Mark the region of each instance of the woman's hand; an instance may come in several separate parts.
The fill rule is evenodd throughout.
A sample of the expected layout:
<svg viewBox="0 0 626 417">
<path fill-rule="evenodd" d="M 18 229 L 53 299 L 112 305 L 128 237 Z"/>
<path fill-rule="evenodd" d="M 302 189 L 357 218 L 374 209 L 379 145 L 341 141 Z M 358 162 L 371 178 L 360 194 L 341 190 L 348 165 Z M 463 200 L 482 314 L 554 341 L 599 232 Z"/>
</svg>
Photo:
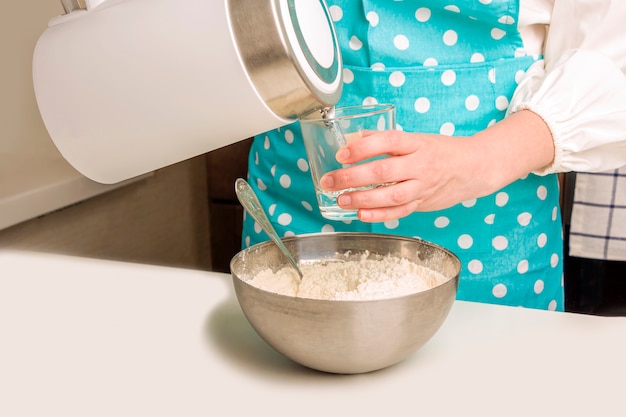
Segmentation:
<svg viewBox="0 0 626 417">
<path fill-rule="evenodd" d="M 344 209 L 358 209 L 360 220 L 371 222 L 385 221 L 404 217 L 415 211 L 432 211 L 447 208 L 463 201 L 487 195 L 520 178 L 551 163 L 554 156 L 554 147 L 551 133 L 541 118 L 534 113 L 523 110 L 471 137 L 454 137 L 430 134 L 409 133 L 398 131 L 369 132 L 338 151 L 336 157 L 340 163 L 352 164 L 362 160 L 385 154 L 389 157 L 325 174 L 320 185 L 329 191 L 334 191 L 376 184 L 394 183 L 388 186 L 364 191 L 346 192 L 339 197 L 338 204 Z"/>
</svg>

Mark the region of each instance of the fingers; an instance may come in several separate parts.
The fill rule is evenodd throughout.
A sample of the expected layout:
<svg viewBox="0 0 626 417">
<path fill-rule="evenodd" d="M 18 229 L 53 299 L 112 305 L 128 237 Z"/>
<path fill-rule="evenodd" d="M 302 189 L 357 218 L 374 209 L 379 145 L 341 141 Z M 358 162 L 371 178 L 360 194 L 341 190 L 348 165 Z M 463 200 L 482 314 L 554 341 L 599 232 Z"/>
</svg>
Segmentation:
<svg viewBox="0 0 626 417">
<path fill-rule="evenodd" d="M 409 180 L 398 183 L 380 186 L 376 188 L 359 191 L 352 191 L 341 194 L 338 198 L 338 204 L 345 209 L 353 209 L 362 208 L 366 209 L 377 208 L 384 208 L 400 206 L 415 202 L 414 205 L 418 204 L 421 200 L 420 196 L 417 192 L 418 188 L 415 180 Z"/>
<path fill-rule="evenodd" d="M 356 188 L 374 185 L 385 184 L 405 180 L 406 171 L 403 170 L 403 165 L 400 157 L 390 157 L 377 160 L 330 172 L 324 175 L 320 181 L 320 185 L 325 189 L 329 191 L 338 191 L 350 188 Z"/>
<path fill-rule="evenodd" d="M 405 217 L 414 212 L 419 210 L 421 199 L 415 193 L 416 188 L 412 181 L 406 181 L 401 183 L 380 187 L 372 190 L 351 192 L 340 195 L 338 199 L 338 204 L 345 209 L 358 209 L 358 215 L 360 220 L 368 222 L 380 222 L 397 219 Z"/>
<path fill-rule="evenodd" d="M 339 150 L 336 155 L 338 162 L 345 164 L 352 164 L 367 159 L 383 155 L 402 155 L 414 152 L 418 149 L 420 143 L 415 137 L 411 137 L 407 134 L 403 132 L 394 130 L 386 131 L 361 131 L 359 137 L 350 137 L 348 141 L 348 145 Z"/>
<path fill-rule="evenodd" d="M 409 159 L 409 155 L 414 155 L 421 146 L 421 142 L 416 135 L 410 136 L 404 132 L 392 131 L 364 131 L 362 137 L 355 139 L 351 138 L 351 142 L 337 152 L 336 157 L 337 161 L 343 164 L 350 165 L 358 163 L 361 164 L 324 174 L 319 185 L 329 191 L 335 191 L 366 186 L 374 184 L 383 184 L 393 182 L 399 182 L 409 178 L 407 174 L 412 172 L 414 168 Z M 374 158 L 380 158 L 375 160 L 362 163 L 361 162 Z"/>
<path fill-rule="evenodd" d="M 465 153 L 450 154 L 449 142 L 458 140 L 452 138 L 392 131 L 383 132 L 363 132 L 363 136 L 352 141 L 337 153 L 337 160 L 350 166 L 330 172 L 322 177 L 320 185 L 328 191 L 354 190 L 360 188 L 365 190 L 342 192 L 338 199 L 339 207 L 350 210 L 358 210 L 359 217 L 362 221 L 373 222 L 387 221 L 404 217 L 416 211 L 430 211 L 445 208 L 457 203 L 473 192 L 467 185 L 467 175 L 460 176 L 453 174 L 463 168 L 463 164 L 459 164 L 465 157 Z M 392 184 L 382 187 L 374 187 L 383 184 Z"/>
<path fill-rule="evenodd" d="M 358 210 L 358 217 L 360 221 L 374 223 L 395 220 L 405 217 L 417 210 L 412 209 L 412 205 L 405 205 L 401 206 L 373 209 L 362 209 Z"/>
<path fill-rule="evenodd" d="M 367 190 L 346 192 L 340 195 L 337 200 L 340 207 L 347 210 L 357 209 L 359 219 L 366 222 L 381 222 L 398 219 L 409 215 L 414 212 L 431 211 L 446 208 L 455 202 L 438 198 L 428 189 L 424 189 L 419 180 L 407 180 L 402 182 Z"/>
</svg>

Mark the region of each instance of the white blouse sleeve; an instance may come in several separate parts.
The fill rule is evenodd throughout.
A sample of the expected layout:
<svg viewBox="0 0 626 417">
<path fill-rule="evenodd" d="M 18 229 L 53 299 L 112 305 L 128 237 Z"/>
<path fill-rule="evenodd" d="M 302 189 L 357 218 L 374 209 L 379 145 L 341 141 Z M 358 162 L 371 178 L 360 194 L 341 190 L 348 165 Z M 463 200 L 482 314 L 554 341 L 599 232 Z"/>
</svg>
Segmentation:
<svg viewBox="0 0 626 417">
<path fill-rule="evenodd" d="M 626 0 L 555 0 L 544 51 L 544 59 L 537 62 L 529 68 L 514 94 L 509 109 L 510 113 L 528 108 L 542 117 L 551 130 L 555 145 L 555 158 L 552 164 L 535 174 L 545 175 L 549 173 L 573 171 L 586 172 L 604 171 L 626 165 Z"/>
</svg>

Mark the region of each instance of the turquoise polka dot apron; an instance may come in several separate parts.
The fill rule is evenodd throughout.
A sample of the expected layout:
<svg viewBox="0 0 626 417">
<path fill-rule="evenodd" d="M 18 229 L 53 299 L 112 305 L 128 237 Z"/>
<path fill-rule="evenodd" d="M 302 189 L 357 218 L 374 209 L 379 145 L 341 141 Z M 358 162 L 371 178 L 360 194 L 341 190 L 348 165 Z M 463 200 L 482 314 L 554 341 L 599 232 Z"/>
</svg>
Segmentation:
<svg viewBox="0 0 626 417">
<path fill-rule="evenodd" d="M 329 0 L 328 4 L 335 23 L 344 61 L 344 90 L 338 106 L 354 105 L 374 102 L 396 104 L 397 128 L 407 131 L 469 136 L 502 119 L 520 76 L 537 58 L 523 54 L 522 41 L 517 29 L 518 0 L 453 0 L 442 3 L 437 0 Z M 361 231 L 418 237 L 439 244 L 453 251 L 463 262 L 457 299 L 555 310 L 563 310 L 562 265 L 562 239 L 558 184 L 556 175 L 542 177 L 530 174 L 491 195 L 462 203 L 445 210 L 414 214 L 398 220 L 383 223 L 337 222 L 326 220 L 319 213 L 298 122 L 255 137 L 249 158 L 249 179 L 280 235 L 333 231 Z M 269 239 L 249 215 L 244 217 L 243 247 Z"/>
</svg>

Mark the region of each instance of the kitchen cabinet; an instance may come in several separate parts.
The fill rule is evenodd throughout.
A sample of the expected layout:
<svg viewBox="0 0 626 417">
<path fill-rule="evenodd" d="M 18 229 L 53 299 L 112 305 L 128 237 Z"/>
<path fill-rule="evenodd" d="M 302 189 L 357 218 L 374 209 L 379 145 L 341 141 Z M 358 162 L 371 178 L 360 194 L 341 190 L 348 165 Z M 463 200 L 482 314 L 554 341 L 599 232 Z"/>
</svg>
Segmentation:
<svg viewBox="0 0 626 417">
<path fill-rule="evenodd" d="M 247 178 L 248 154 L 252 140 L 250 138 L 213 151 L 206 154 L 208 182 L 209 210 L 211 238 L 211 260 L 212 270 L 222 272 L 229 272 L 229 265 L 231 258 L 241 249 L 241 233 L 244 211 L 237 199 L 234 189 L 234 183 L 237 178 Z"/>
<path fill-rule="evenodd" d="M 140 180 L 100 195 L 89 198 L 22 222 L 0 231 L 0 247 L 60 253 L 99 258 L 131 261 L 145 263 L 203 269 L 210 269 L 209 224 L 205 160 L 202 156 L 163 168 Z M 62 194 L 66 189 L 61 188 L 51 190 Z M 31 209 L 25 205 L 24 210 Z"/>
</svg>

